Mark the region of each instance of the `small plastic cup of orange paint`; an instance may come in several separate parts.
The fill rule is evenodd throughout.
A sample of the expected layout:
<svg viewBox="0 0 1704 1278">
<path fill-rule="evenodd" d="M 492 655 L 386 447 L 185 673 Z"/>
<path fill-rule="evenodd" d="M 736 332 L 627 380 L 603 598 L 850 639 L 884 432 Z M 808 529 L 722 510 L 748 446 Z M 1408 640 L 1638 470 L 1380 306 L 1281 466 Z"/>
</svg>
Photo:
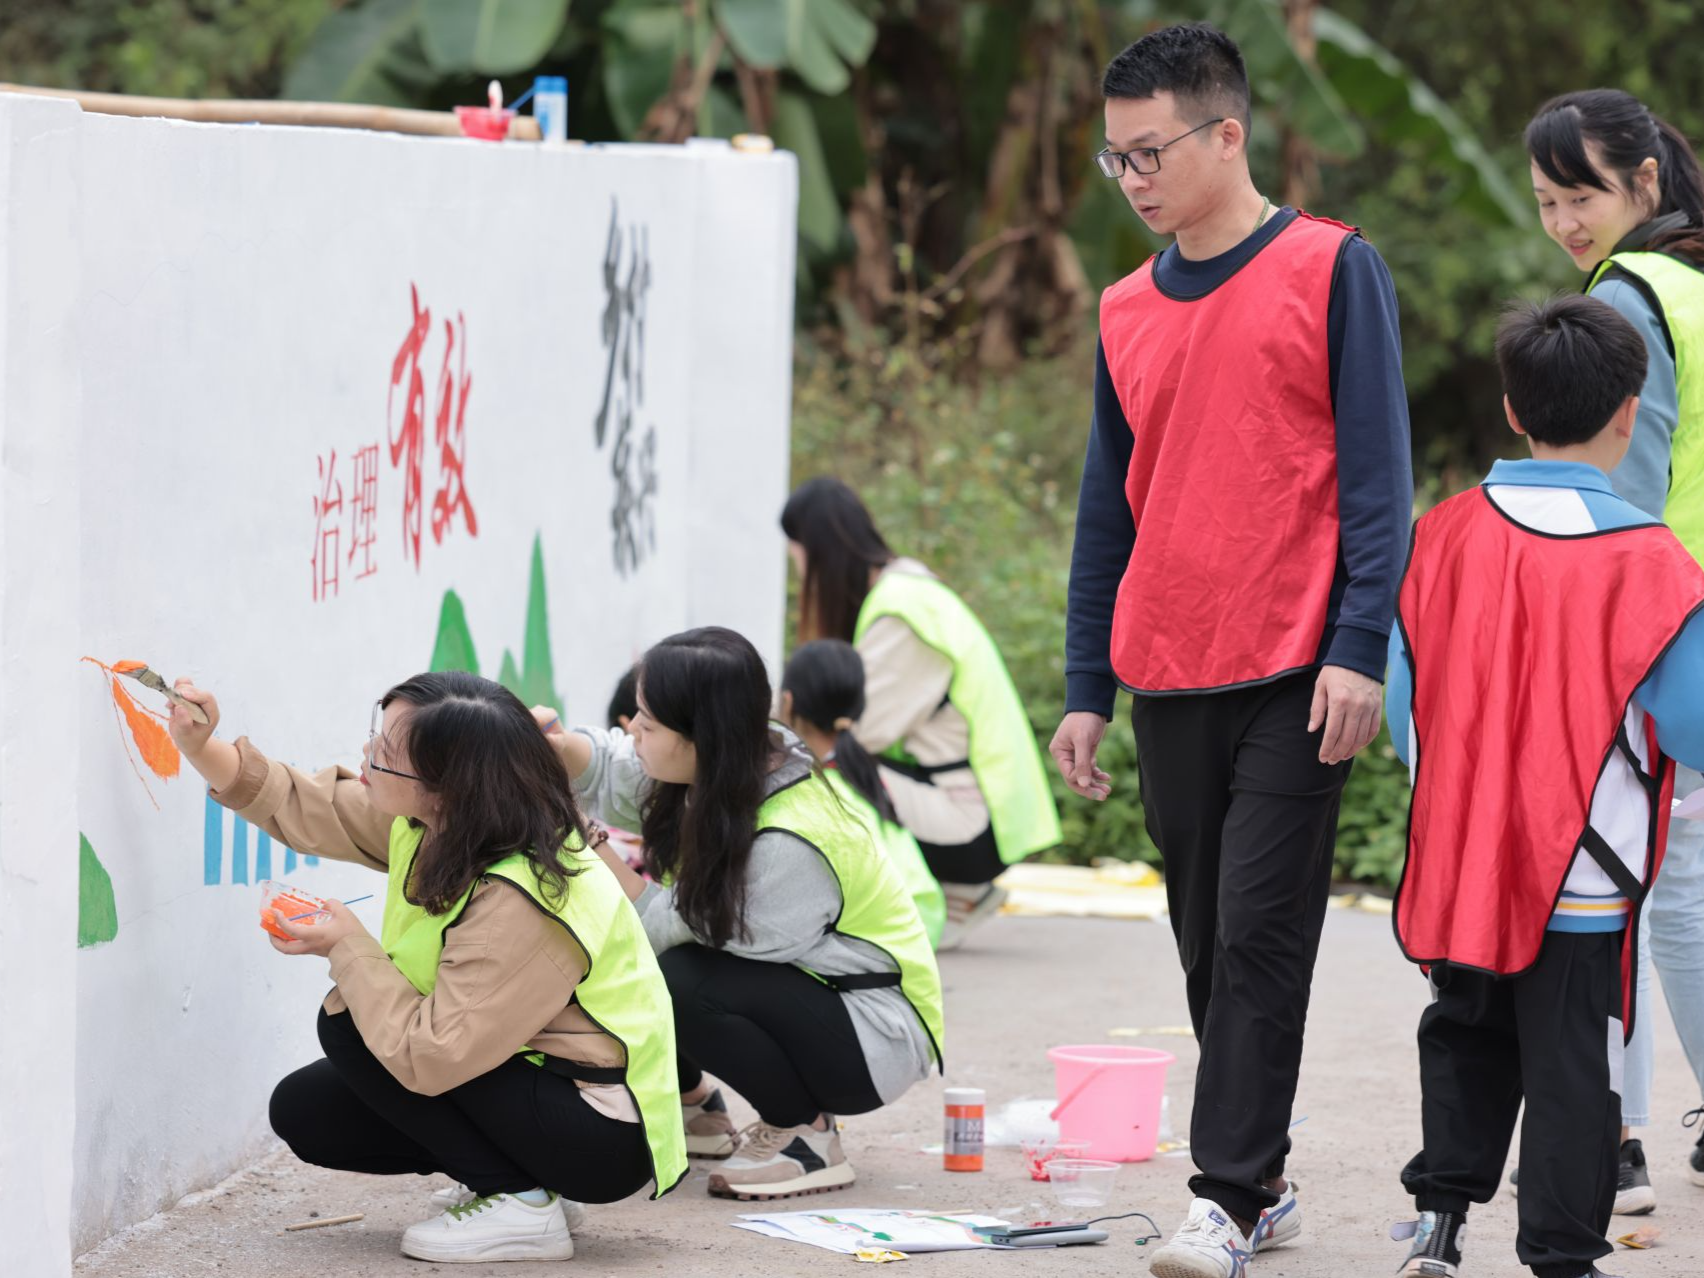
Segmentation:
<svg viewBox="0 0 1704 1278">
<path fill-rule="evenodd" d="M 325 900 L 275 880 L 264 880 L 260 885 L 260 927 L 282 941 L 298 940 L 278 926 L 273 911 L 298 924 L 312 924 L 330 916 Z"/>
</svg>

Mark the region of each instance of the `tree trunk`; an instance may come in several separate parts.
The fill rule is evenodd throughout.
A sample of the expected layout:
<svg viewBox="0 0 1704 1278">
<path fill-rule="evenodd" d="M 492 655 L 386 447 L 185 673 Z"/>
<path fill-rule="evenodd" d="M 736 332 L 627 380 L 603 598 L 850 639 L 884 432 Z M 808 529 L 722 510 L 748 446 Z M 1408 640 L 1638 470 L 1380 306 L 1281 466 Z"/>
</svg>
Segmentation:
<svg viewBox="0 0 1704 1278">
<path fill-rule="evenodd" d="M 1283 202 L 1297 208 L 1303 208 L 1318 191 L 1320 178 L 1318 157 L 1313 145 L 1286 123 L 1282 136 L 1282 160 L 1284 172 Z M 1288 37 L 1299 58 L 1310 66 L 1317 65 L 1313 19 L 1319 0 L 1281 0 Z"/>
</svg>

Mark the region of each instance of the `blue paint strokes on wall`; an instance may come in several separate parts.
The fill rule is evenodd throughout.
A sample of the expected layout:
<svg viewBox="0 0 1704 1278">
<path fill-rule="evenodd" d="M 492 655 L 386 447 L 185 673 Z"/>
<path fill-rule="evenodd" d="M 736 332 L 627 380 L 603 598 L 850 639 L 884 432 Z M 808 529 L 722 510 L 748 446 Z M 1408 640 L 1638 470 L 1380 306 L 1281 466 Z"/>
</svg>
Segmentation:
<svg viewBox="0 0 1704 1278">
<path fill-rule="evenodd" d="M 204 883 L 212 887 L 224 881 L 224 829 L 227 811 L 208 797 L 204 813 Z M 251 883 L 249 855 L 249 823 L 232 814 L 231 819 L 231 858 L 229 882 L 235 884 Z M 257 883 L 271 877 L 273 840 L 264 830 L 256 829 L 252 881 Z M 283 872 L 287 876 L 297 868 L 298 862 L 307 867 L 318 866 L 320 858 L 313 856 L 299 857 L 295 850 L 284 845 Z"/>
<path fill-rule="evenodd" d="M 231 866 L 233 883 L 245 884 L 249 882 L 248 871 L 248 823 L 240 818 L 233 817 Z"/>
<path fill-rule="evenodd" d="M 204 817 L 204 884 L 216 885 L 220 882 L 222 853 L 222 808 L 209 797 L 206 801 Z"/>
</svg>

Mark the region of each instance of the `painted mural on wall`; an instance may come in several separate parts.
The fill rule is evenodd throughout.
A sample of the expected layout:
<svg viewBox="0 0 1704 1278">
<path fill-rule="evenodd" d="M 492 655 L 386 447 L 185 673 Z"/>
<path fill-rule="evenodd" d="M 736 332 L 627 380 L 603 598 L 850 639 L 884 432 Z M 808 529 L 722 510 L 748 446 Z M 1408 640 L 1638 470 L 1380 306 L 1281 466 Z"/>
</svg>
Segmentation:
<svg viewBox="0 0 1704 1278">
<path fill-rule="evenodd" d="M 602 399 L 594 424 L 594 439 L 600 450 L 611 437 L 610 468 L 615 487 L 610 513 L 615 568 L 626 578 L 656 549 L 654 500 L 657 494 L 657 437 L 654 423 L 644 423 L 646 307 L 652 281 L 648 226 L 637 221 L 622 228 L 617 201 L 613 200 L 603 263 L 603 280 L 606 302 L 602 322 L 602 341 L 607 353 Z"/>
<path fill-rule="evenodd" d="M 181 770 L 181 757 L 165 726 L 166 716 L 139 703 L 124 686 L 121 676 L 145 669 L 145 663 L 134 660 L 123 660 L 109 666 L 92 656 L 81 659 L 99 668 L 105 675 L 115 716 L 118 720 L 120 738 L 132 768 L 156 810 L 159 805 L 137 759 L 157 778 L 163 781 L 175 778 Z"/>
<path fill-rule="evenodd" d="M 118 932 L 117 910 L 111 877 L 102 864 L 86 836 L 79 834 L 79 901 L 77 945 L 86 948 L 114 940 Z"/>
<path fill-rule="evenodd" d="M 541 537 L 535 536 L 532 549 L 527 605 L 520 663 L 516 662 L 512 650 L 504 649 L 496 680 L 518 696 L 527 705 L 548 705 L 562 713 L 566 702 L 556 688 L 549 627 L 548 606 Z M 432 672 L 457 671 L 481 675 L 480 665 L 463 603 L 454 589 L 446 590 L 440 609 L 438 627 L 429 666 Z"/>
</svg>

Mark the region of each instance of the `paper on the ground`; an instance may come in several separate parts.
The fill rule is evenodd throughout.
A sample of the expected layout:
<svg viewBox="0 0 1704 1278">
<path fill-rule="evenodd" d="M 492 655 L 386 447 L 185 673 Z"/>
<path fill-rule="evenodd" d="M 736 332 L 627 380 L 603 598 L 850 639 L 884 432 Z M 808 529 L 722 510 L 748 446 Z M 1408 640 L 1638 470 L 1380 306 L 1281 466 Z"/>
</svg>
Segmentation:
<svg viewBox="0 0 1704 1278">
<path fill-rule="evenodd" d="M 1700 788 L 1685 798 L 1675 802 L 1672 809 L 1672 816 L 1694 820 L 1704 820 L 1704 788 Z"/>
<path fill-rule="evenodd" d="M 900 1209 L 852 1209 L 830 1212 L 802 1211 L 743 1215 L 731 1224 L 767 1237 L 802 1243 L 842 1254 L 853 1254 L 861 1248 L 876 1246 L 906 1253 L 995 1248 L 971 1231 L 973 1226 L 1003 1226 L 1008 1222 L 996 1217 L 971 1214 L 940 1214 Z"/>
</svg>

